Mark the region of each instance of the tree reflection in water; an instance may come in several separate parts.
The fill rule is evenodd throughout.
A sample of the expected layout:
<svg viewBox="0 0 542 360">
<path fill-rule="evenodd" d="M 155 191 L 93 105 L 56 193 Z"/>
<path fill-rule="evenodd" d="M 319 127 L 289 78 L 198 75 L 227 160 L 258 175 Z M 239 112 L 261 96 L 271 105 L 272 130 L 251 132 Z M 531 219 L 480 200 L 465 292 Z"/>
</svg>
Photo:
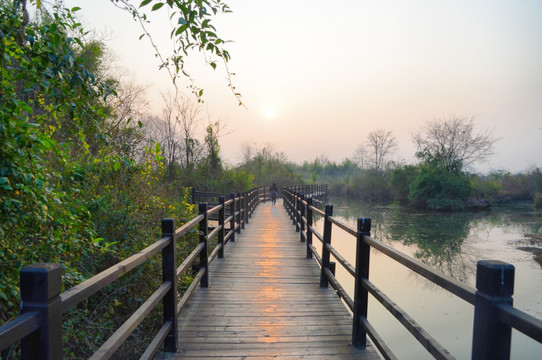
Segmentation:
<svg viewBox="0 0 542 360">
<path fill-rule="evenodd" d="M 466 281 L 475 272 L 477 257 L 473 248 L 464 245 L 465 240 L 470 236 L 471 230 L 479 225 L 480 220 L 487 216 L 487 213 L 467 212 L 456 213 L 438 212 L 421 212 L 399 206 L 350 200 L 339 198 L 333 198 L 334 204 L 334 214 L 343 218 L 351 225 L 355 224 L 358 217 L 372 217 L 372 237 L 392 246 L 397 242 L 410 248 L 412 256 L 430 266 L 460 281 Z"/>
</svg>

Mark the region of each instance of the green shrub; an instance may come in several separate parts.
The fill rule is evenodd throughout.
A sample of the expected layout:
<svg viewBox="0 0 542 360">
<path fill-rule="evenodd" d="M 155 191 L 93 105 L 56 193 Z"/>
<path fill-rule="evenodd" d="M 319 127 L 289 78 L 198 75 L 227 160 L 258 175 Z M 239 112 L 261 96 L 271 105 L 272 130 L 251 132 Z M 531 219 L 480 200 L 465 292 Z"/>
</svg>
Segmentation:
<svg viewBox="0 0 542 360">
<path fill-rule="evenodd" d="M 407 201 L 410 193 L 410 186 L 414 181 L 417 175 L 419 170 L 418 166 L 410 165 L 403 165 L 405 166 L 400 166 L 392 170 L 390 184 L 391 184 L 394 197 L 394 199 L 398 200 L 404 203 Z"/>
<path fill-rule="evenodd" d="M 355 175 L 348 177 L 342 187 L 342 191 L 344 195 L 368 200 L 392 200 L 392 193 L 389 185 L 390 173 L 388 172 L 383 172 L 372 170 L 366 170 Z"/>
<path fill-rule="evenodd" d="M 492 199 L 498 195 L 501 189 L 502 184 L 501 184 L 499 175 L 495 174 L 491 174 L 487 176 L 480 176 L 474 174 L 470 176 L 470 180 L 472 189 L 472 195 L 476 197 L 481 197 L 487 199 Z"/>
<path fill-rule="evenodd" d="M 438 210 L 459 210 L 464 209 L 463 200 L 470 196 L 472 189 L 467 175 L 463 173 L 449 173 L 444 166 L 433 166 L 421 165 L 419 173 L 410 187 L 409 201 L 413 206 Z"/>
</svg>

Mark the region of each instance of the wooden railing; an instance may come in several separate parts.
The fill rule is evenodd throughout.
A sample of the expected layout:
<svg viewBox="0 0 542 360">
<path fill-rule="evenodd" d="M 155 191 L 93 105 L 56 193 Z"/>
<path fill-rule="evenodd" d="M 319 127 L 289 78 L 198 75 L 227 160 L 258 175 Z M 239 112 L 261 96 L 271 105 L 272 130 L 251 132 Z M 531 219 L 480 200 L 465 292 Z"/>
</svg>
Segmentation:
<svg viewBox="0 0 542 360">
<path fill-rule="evenodd" d="M 218 204 L 218 199 L 221 195 L 227 198 L 231 198 L 232 193 L 223 193 L 203 191 L 198 191 L 194 187 L 191 192 L 191 197 L 193 205 L 200 202 L 207 202 L 210 204 Z M 267 201 L 271 199 L 270 194 L 270 187 L 258 187 L 253 190 L 256 191 L 255 197 L 259 199 L 259 202 L 263 202 Z M 234 196 L 239 196 L 239 192 L 238 194 L 233 193 Z"/>
<path fill-rule="evenodd" d="M 62 317 L 67 311 L 159 253 L 162 258 L 162 284 L 117 330 L 89 359 L 109 359 L 149 313 L 161 302 L 163 306 L 163 324 L 140 359 L 152 359 L 163 343 L 165 352 L 175 352 L 177 348 L 177 320 L 178 316 L 199 283 L 201 287 L 208 287 L 209 280 L 208 264 L 217 257 L 222 258 L 224 254 L 224 248 L 228 241 L 235 241 L 235 233 L 241 232 L 259 202 L 261 190 L 257 188 L 250 191 L 231 195 L 228 200 L 223 196 L 218 197 L 219 204 L 209 209 L 207 203 L 199 203 L 199 214 L 179 228 L 176 228 L 174 219 L 162 219 L 162 236 L 158 241 L 130 257 L 66 291 L 61 293 L 61 269 L 59 264 L 47 263 L 32 264 L 23 268 L 20 273 L 21 297 L 21 315 L 15 319 L 0 327 L 0 352 L 20 342 L 22 359 L 41 359 L 56 360 L 62 358 L 63 345 L 62 334 Z M 176 241 L 188 232 L 198 227 L 199 243 L 181 263 L 177 266 Z M 194 266 L 197 270 L 197 274 L 189 287 L 178 302 L 176 285 L 177 279 Z M 208 255 L 208 241 L 217 237 L 217 246 Z M 207 220 L 213 216 L 218 222 L 217 227 L 209 228 Z"/>
<path fill-rule="evenodd" d="M 315 258 L 321 268 L 320 287 L 327 287 L 330 283 L 353 313 L 352 344 L 356 346 L 366 346 L 366 335 L 370 337 L 385 359 L 397 359 L 375 330 L 368 320 L 368 295 L 370 294 L 382 304 L 422 345 L 435 359 L 455 359 L 452 355 L 390 298 L 369 281 L 369 264 L 371 247 L 381 252 L 444 289 L 474 306 L 474 315 L 472 349 L 472 359 L 481 360 L 502 360 L 510 358 L 511 336 L 511 328 L 515 329 L 537 341 L 542 343 L 542 321 L 514 307 L 512 298 L 514 281 L 514 266 L 498 261 L 481 261 L 477 262 L 476 289 L 464 285 L 452 278 L 436 271 L 423 263 L 400 252 L 387 245 L 375 240 L 370 236 L 371 218 L 358 218 L 357 229 L 352 228 L 333 217 L 333 205 L 325 205 L 325 212 L 314 206 L 310 193 L 305 193 L 297 188 L 283 188 L 283 203 L 300 233 L 300 240 L 306 242 L 308 258 Z M 332 226 L 340 228 L 356 239 L 356 261 L 355 266 L 349 263 L 332 245 Z M 352 299 L 345 291 L 335 276 L 335 262 L 330 261 L 331 255 L 354 279 L 354 293 Z M 324 216 L 323 235 L 313 225 L 313 215 Z M 312 243 L 314 236 L 322 243 L 321 256 Z"/>
</svg>

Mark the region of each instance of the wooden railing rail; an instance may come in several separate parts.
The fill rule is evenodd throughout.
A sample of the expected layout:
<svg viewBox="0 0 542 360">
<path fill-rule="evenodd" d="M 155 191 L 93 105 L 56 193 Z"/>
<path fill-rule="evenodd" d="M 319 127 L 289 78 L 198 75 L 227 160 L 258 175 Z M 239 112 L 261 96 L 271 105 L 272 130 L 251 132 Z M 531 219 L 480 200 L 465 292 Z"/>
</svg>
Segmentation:
<svg viewBox="0 0 542 360">
<path fill-rule="evenodd" d="M 514 307 L 512 299 L 514 276 L 514 266 L 498 261 L 479 261 L 477 265 L 476 289 L 464 285 L 452 278 L 436 271 L 423 263 L 404 254 L 370 237 L 371 218 L 358 218 L 357 230 L 352 228 L 333 217 L 333 205 L 326 205 L 325 212 L 312 205 L 315 200 L 307 196 L 306 187 L 283 188 L 284 205 L 297 230 L 301 232 L 300 239 L 307 242 L 307 258 L 315 258 L 321 268 L 320 287 L 327 287 L 330 283 L 353 313 L 352 344 L 356 346 L 366 346 L 366 336 L 370 337 L 375 345 L 386 359 L 397 359 L 369 322 L 367 315 L 369 294 L 379 301 L 420 343 L 435 359 L 453 359 L 452 355 L 388 296 L 369 281 L 370 247 L 378 250 L 413 271 L 474 306 L 474 314 L 472 352 L 472 359 L 493 359 L 502 360 L 510 358 L 511 331 L 512 327 L 537 341 L 542 343 L 542 321 Z M 356 239 L 356 265 L 352 266 L 331 244 L 333 226 L 341 229 Z M 352 298 L 347 294 L 335 277 L 335 262 L 331 261 L 332 256 L 354 279 L 354 293 Z M 316 214 L 324 217 L 324 233 L 320 234 L 313 226 L 313 218 Z M 320 256 L 312 242 L 313 237 L 323 243 Z"/>
<path fill-rule="evenodd" d="M 177 348 L 177 317 L 197 286 L 207 287 L 209 283 L 208 265 L 216 258 L 224 258 L 224 247 L 228 241 L 234 241 L 234 234 L 244 228 L 260 200 L 260 189 L 256 188 L 250 191 L 231 195 L 227 202 L 224 195 L 218 194 L 219 204 L 209 209 L 206 202 L 199 203 L 199 214 L 179 228 L 175 228 L 175 221 L 171 219 L 162 219 L 162 236 L 158 241 L 137 253 L 66 291 L 61 294 L 61 269 L 59 264 L 41 263 L 25 266 L 20 273 L 21 295 L 22 304 L 20 316 L 0 327 L 0 351 L 10 348 L 20 341 L 22 359 L 40 359 L 55 360 L 62 359 L 62 317 L 64 313 L 132 270 L 141 265 L 160 252 L 162 256 L 162 284 L 117 330 L 89 359 L 109 359 L 143 320 L 160 302 L 163 306 L 163 324 L 140 359 L 152 359 L 163 344 L 165 352 L 175 352 Z M 182 236 L 197 228 L 199 235 L 199 243 L 178 267 L 175 242 Z M 189 287 L 178 302 L 176 285 L 178 277 L 194 267 L 197 274 Z M 208 251 L 209 240 L 217 238 L 217 244 L 209 256 Z M 210 228 L 207 222 L 212 215 L 218 222 L 217 226 Z M 226 219 L 226 210 L 230 211 Z"/>
</svg>

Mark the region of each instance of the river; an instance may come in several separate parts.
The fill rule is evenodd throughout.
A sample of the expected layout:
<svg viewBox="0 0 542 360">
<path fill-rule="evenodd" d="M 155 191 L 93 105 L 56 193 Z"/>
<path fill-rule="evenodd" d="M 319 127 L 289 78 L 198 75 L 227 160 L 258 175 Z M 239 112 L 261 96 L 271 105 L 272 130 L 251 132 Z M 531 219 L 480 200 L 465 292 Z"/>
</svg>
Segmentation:
<svg viewBox="0 0 542 360">
<path fill-rule="evenodd" d="M 475 283 L 476 261 L 483 259 L 499 260 L 515 265 L 515 279 L 514 302 L 516 307 L 542 320 L 542 267 L 535 261 L 532 253 L 518 248 L 530 246 L 524 234 L 542 233 L 542 212 L 533 212 L 531 204 L 525 203 L 495 207 L 490 211 L 445 213 L 417 211 L 394 205 L 377 204 L 332 197 L 327 202 L 334 205 L 334 216 L 356 229 L 357 217 L 372 217 L 372 237 L 401 251 L 472 287 Z M 370 280 L 410 315 L 442 345 L 458 359 L 471 359 L 473 306 L 456 297 L 373 249 L 371 253 Z M 368 319 L 399 359 L 433 359 L 409 332 L 374 299 L 370 296 Z M 514 330 L 512 336 L 512 359 L 529 359 L 538 360 L 542 358 L 542 345 Z M 355 239 L 337 227 L 333 227 L 332 243 L 350 263 L 355 264 Z M 345 289 L 352 295 L 353 291 L 353 278 L 337 264 L 337 276 Z M 322 232 L 323 222 L 322 218 L 315 224 Z M 322 245 L 315 239 L 317 249 Z"/>
</svg>

